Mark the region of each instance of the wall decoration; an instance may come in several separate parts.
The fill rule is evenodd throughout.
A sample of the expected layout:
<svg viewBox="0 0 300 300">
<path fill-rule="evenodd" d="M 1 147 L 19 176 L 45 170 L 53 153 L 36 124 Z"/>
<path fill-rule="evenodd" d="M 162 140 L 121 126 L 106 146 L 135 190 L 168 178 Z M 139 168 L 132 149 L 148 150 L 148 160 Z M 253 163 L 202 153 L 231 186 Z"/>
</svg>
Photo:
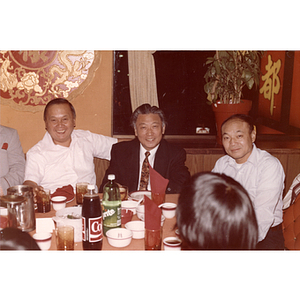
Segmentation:
<svg viewBox="0 0 300 300">
<path fill-rule="evenodd" d="M 271 51 L 266 52 L 261 61 L 261 65 L 262 73 L 259 92 L 260 93 L 259 100 L 259 109 L 260 115 L 279 121 L 280 117 L 282 101 L 283 79 L 284 75 L 285 57 L 285 51 Z"/>
<path fill-rule="evenodd" d="M 100 55 L 99 51 L 82 50 L 83 51 L 0 51 L 0 94 L 1 104 L 8 105 L 17 110 L 34 112 L 43 110 L 45 105 L 54 98 L 62 97 L 66 98 L 70 101 L 83 92 L 93 79 L 95 71 L 100 66 Z"/>
</svg>

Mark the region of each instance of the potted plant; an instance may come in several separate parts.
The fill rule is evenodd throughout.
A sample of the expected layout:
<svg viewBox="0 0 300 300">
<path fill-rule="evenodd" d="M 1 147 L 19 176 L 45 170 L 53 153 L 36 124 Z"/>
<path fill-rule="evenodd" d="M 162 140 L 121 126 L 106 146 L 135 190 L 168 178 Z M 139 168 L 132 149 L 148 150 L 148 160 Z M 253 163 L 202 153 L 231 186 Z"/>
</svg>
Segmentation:
<svg viewBox="0 0 300 300">
<path fill-rule="evenodd" d="M 217 139 L 218 143 L 221 143 L 220 130 L 222 122 L 232 114 L 239 113 L 248 114 L 252 106 L 252 102 L 249 100 L 242 99 L 242 92 L 244 87 L 247 87 L 250 91 L 254 86 L 257 88 L 259 84 L 261 71 L 260 70 L 260 59 L 264 51 L 217 51 L 213 57 L 208 57 L 206 63 L 208 67 L 207 71 L 204 77 L 206 82 L 204 89 L 208 96 L 207 97 L 208 103 L 213 105 L 213 110 L 215 114 L 217 126 Z"/>
</svg>

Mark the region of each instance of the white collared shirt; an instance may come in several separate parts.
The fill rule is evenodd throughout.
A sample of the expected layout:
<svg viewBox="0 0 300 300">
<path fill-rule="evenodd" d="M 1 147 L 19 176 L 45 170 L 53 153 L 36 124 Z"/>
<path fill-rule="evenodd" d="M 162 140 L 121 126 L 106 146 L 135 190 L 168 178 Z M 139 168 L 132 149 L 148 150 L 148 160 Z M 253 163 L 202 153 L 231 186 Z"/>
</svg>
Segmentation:
<svg viewBox="0 0 300 300">
<path fill-rule="evenodd" d="M 284 182 L 285 176 L 283 168 L 279 160 L 267 152 L 258 148 L 253 143 L 253 149 L 251 154 L 246 162 L 239 166 L 234 159 L 227 155 L 220 158 L 216 163 L 212 171 L 218 173 L 222 173 L 233 178 L 241 184 L 247 191 L 251 199 L 256 214 L 259 230 L 259 241 L 264 239 L 270 227 L 274 227 L 282 222 L 282 195 L 284 187 Z"/>
<path fill-rule="evenodd" d="M 117 142 L 117 139 L 93 133 L 83 130 L 73 130 L 71 136 L 72 140 L 70 146 L 66 147 L 54 144 L 50 135 L 47 131 L 44 138 L 40 141 L 27 152 L 26 166 L 25 171 L 25 180 L 31 180 L 42 186 L 51 190 L 52 194 L 57 188 L 71 184 L 75 190 L 76 182 L 87 182 L 90 184 L 96 184 L 96 175 L 94 169 L 94 157 L 110 160 L 110 153 L 112 145 Z"/>
<path fill-rule="evenodd" d="M 140 152 L 139 167 L 139 177 L 137 189 L 138 191 L 139 187 L 139 186 L 141 174 L 143 162 L 145 158 L 145 153 L 149 150 L 146 150 L 140 143 L 140 149 L 139 154 Z M 154 164 L 154 161 L 157 150 L 159 146 L 158 144 L 156 147 L 149 151 L 150 153 L 149 157 L 148 155 L 148 160 L 151 167 L 153 168 Z M 150 176 L 149 178 L 148 185 L 147 189 L 150 191 L 151 189 Z"/>
</svg>

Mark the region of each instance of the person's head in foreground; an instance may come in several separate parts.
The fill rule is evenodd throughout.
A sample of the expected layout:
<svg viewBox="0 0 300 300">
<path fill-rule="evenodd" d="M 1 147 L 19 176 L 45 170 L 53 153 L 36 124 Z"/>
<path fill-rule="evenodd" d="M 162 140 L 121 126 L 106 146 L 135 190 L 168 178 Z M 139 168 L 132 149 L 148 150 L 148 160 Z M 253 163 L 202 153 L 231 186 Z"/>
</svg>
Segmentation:
<svg viewBox="0 0 300 300">
<path fill-rule="evenodd" d="M 183 241 L 183 249 L 198 250 L 238 250 L 255 249 L 258 237 L 258 228 L 255 213 L 250 199 L 247 192 L 240 184 L 230 177 L 223 174 L 219 174 L 210 172 L 196 173 L 184 186 L 179 197 L 177 209 L 177 224 L 180 236 Z"/>
<path fill-rule="evenodd" d="M 34 239 L 30 236 L 30 234 L 21 230 L 17 228 L 9 227 L 5 228 L 0 231 L 0 250 L 40 250 L 39 246 L 37 244 Z"/>
</svg>

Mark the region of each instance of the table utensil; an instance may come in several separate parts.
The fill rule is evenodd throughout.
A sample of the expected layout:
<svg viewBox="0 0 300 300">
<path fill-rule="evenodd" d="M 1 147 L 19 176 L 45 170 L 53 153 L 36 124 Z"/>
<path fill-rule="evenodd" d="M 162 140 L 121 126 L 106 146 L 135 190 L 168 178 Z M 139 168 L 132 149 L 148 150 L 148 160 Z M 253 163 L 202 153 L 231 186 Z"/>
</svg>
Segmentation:
<svg viewBox="0 0 300 300">
<path fill-rule="evenodd" d="M 29 232 L 33 230 L 35 230 L 36 226 L 35 217 L 34 196 L 33 189 L 31 186 L 25 185 L 17 185 L 7 189 L 7 195 L 12 195 L 25 197 L 26 201 L 20 205 L 19 210 L 19 218 L 20 228 L 22 231 Z"/>
<path fill-rule="evenodd" d="M 136 207 L 137 209 L 138 202 L 130 200 L 124 200 L 123 202 L 122 200 L 121 206 L 122 208 L 131 210 L 133 213 L 134 216 L 136 213 Z"/>
<path fill-rule="evenodd" d="M 124 247 L 128 246 L 131 242 L 133 233 L 129 230 L 124 228 L 115 228 L 107 231 L 106 235 L 107 237 L 107 239 L 110 245 L 114 247 Z"/>
<path fill-rule="evenodd" d="M 50 211 L 51 209 L 51 203 L 50 201 L 51 197 L 50 190 L 48 189 L 44 189 L 42 190 L 38 190 L 36 193 L 37 207 L 37 211 L 41 213 L 45 213 Z"/>
<path fill-rule="evenodd" d="M 7 227 L 12 227 L 17 228 L 22 230 L 24 227 L 26 216 L 25 209 L 24 211 L 25 206 L 24 204 L 26 200 L 26 198 L 22 196 L 10 195 L 6 195 L 1 197 L 0 196 L 1 205 L 3 205 L 7 207 L 8 215 L 8 220 Z"/>
<path fill-rule="evenodd" d="M 83 195 L 87 193 L 87 188 L 89 184 L 90 183 L 84 182 L 78 182 L 80 183 L 76 183 L 76 203 L 78 204 L 82 204 L 83 202 Z"/>
<path fill-rule="evenodd" d="M 61 210 L 57 211 L 55 217 L 51 218 L 56 222 L 57 226 L 64 225 L 70 225 L 70 226 L 74 227 L 74 239 L 75 243 L 83 241 L 82 240 L 82 216 L 81 214 L 82 210 L 81 206 L 77 206 L 79 207 L 68 207 Z"/>
<path fill-rule="evenodd" d="M 177 251 L 181 250 L 181 246 L 182 242 L 179 238 L 175 237 L 167 237 L 163 240 L 164 250 L 171 251 L 177 250 Z"/>
<path fill-rule="evenodd" d="M 144 201 L 145 211 L 145 250 L 161 250 L 162 229 L 161 224 L 161 216 L 162 216 L 160 208 L 151 200 L 146 196 L 145 197 Z"/>
<path fill-rule="evenodd" d="M 67 199 L 65 196 L 54 196 L 56 197 L 52 197 L 51 200 L 53 208 L 56 211 L 58 211 L 66 207 L 66 203 Z"/>
<path fill-rule="evenodd" d="M 74 250 L 74 227 L 67 225 L 59 225 L 56 229 L 57 246 L 57 250 Z"/>
<path fill-rule="evenodd" d="M 165 217 L 165 218 L 169 219 L 175 217 L 176 211 L 176 209 L 177 205 L 175 203 L 167 202 L 165 203 L 164 203 L 158 206 L 161 208 L 162 212 Z"/>
<path fill-rule="evenodd" d="M 51 245 L 52 234 L 48 232 L 38 232 L 40 233 L 35 233 L 33 236 L 34 239 L 42 251 L 43 250 L 50 250 L 48 249 L 52 246 Z"/>
<path fill-rule="evenodd" d="M 56 189 L 56 190 L 52 195 L 51 193 L 51 197 L 62 196 L 66 197 L 67 198 L 66 203 L 67 203 L 71 202 L 74 198 L 75 196 L 73 186 L 69 184 L 69 185 L 64 186 Z"/>
<path fill-rule="evenodd" d="M 128 187 L 123 185 L 120 185 L 119 188 L 121 200 L 123 201 L 128 199 Z"/>
<path fill-rule="evenodd" d="M 129 196 L 128 200 L 138 201 L 143 200 L 145 195 L 149 198 L 151 199 L 151 191 L 137 191 L 130 193 L 130 196 Z"/>
<path fill-rule="evenodd" d="M 131 237 L 134 239 L 143 239 L 145 235 L 145 223 L 142 221 L 131 221 L 125 224 L 125 228 L 131 231 L 132 231 L 133 236 Z"/>
</svg>

